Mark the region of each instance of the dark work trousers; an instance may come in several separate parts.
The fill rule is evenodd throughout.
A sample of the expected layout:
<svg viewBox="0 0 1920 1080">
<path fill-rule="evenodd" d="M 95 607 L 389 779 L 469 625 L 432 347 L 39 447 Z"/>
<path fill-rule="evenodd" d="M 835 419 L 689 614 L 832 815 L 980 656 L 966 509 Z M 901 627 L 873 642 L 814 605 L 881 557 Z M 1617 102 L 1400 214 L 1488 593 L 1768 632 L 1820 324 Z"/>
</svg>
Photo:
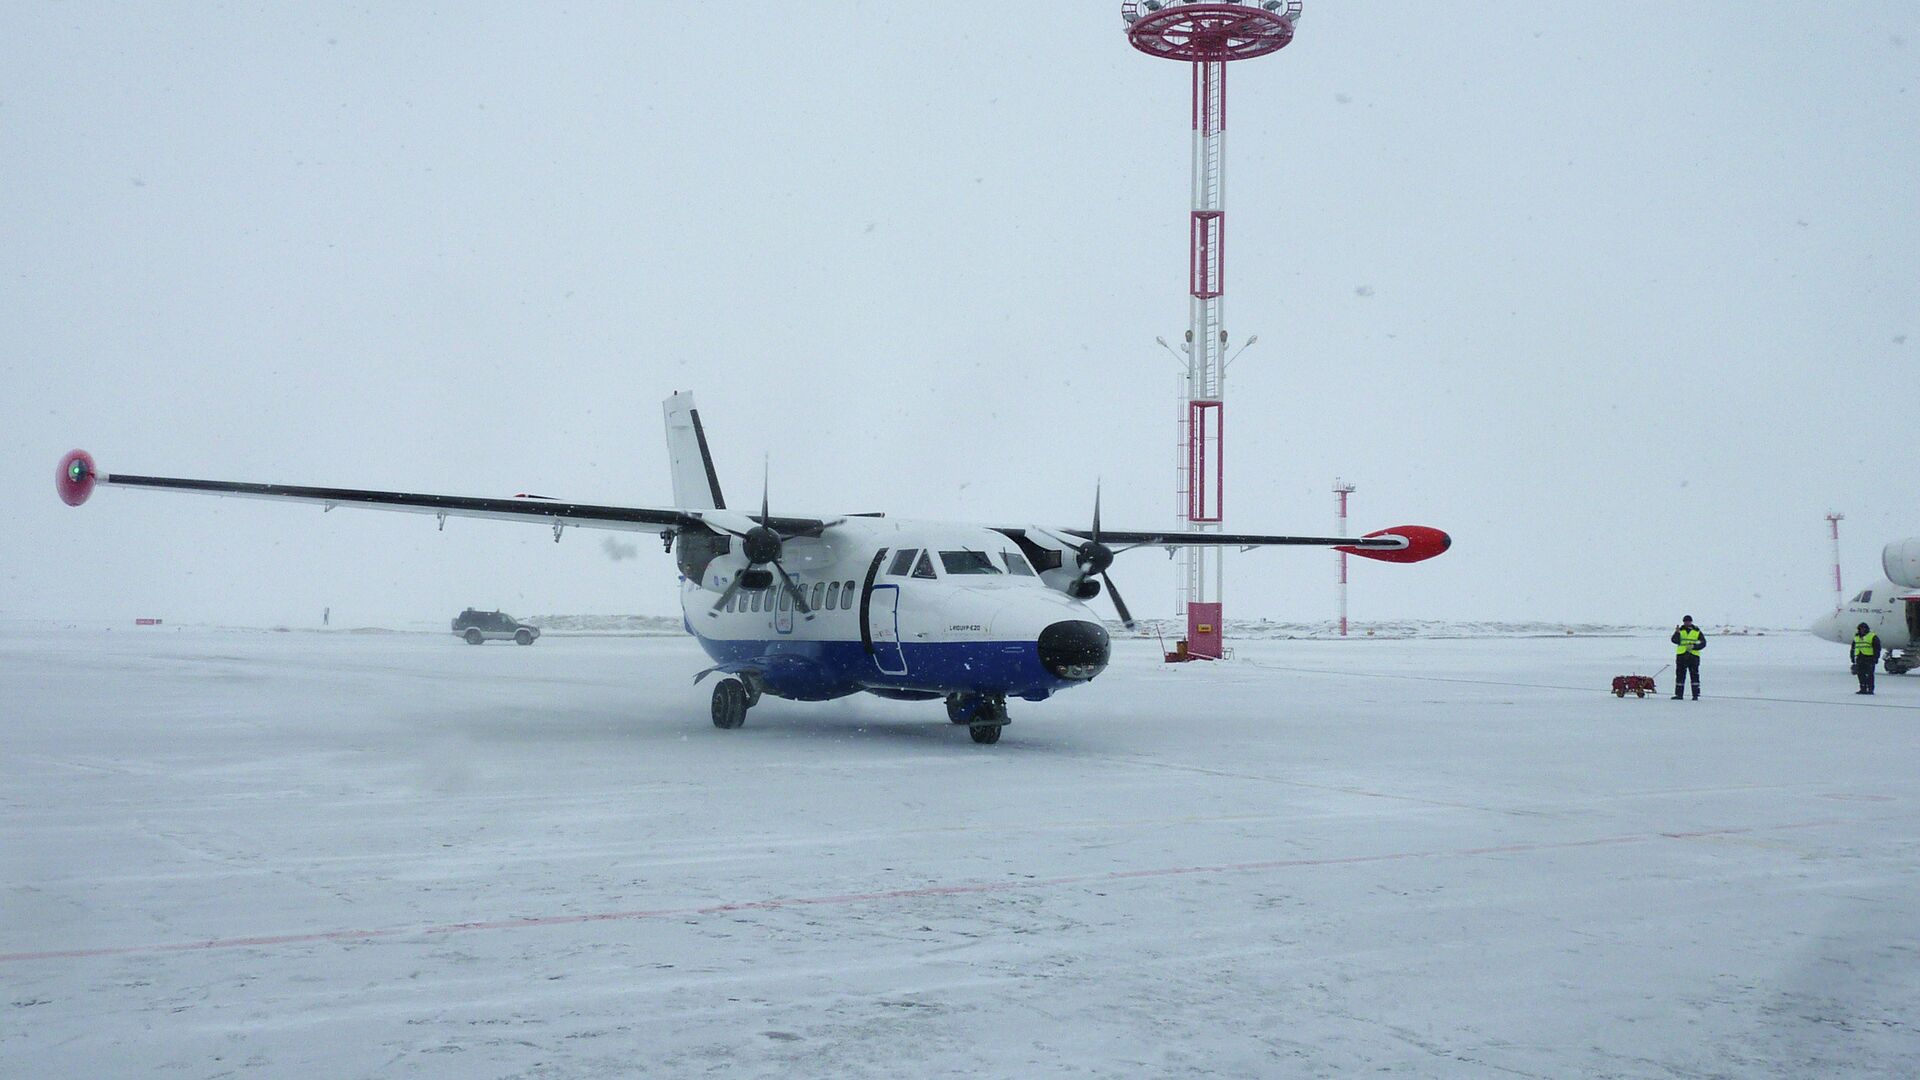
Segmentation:
<svg viewBox="0 0 1920 1080">
<path fill-rule="evenodd" d="M 1855 658 L 1854 669 L 1859 682 L 1859 690 L 1864 693 L 1873 693 L 1875 688 L 1875 661 L 1870 657 Z"/>
<path fill-rule="evenodd" d="M 1700 695 L 1700 656 L 1685 653 L 1676 655 L 1676 686 L 1674 694 L 1676 698 L 1682 697 L 1689 675 L 1692 680 L 1692 697 L 1698 699 Z"/>
</svg>

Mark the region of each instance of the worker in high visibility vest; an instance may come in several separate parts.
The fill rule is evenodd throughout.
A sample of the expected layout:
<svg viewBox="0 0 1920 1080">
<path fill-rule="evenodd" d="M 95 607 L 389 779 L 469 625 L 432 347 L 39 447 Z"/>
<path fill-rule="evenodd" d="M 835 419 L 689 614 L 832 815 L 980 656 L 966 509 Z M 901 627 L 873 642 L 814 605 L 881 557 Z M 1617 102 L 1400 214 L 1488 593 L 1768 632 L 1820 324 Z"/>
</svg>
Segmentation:
<svg viewBox="0 0 1920 1080">
<path fill-rule="evenodd" d="M 1692 615 L 1686 615 L 1669 639 L 1676 647 L 1676 688 L 1672 698 L 1681 700 L 1689 677 L 1692 681 L 1692 698 L 1697 701 L 1700 696 L 1700 655 L 1706 644 L 1705 634 L 1694 624 Z"/>
<path fill-rule="evenodd" d="M 1870 695 L 1874 693 L 1876 667 L 1882 652 L 1881 644 L 1877 634 L 1873 632 L 1868 623 L 1859 623 L 1851 647 L 1852 666 L 1860 684 L 1856 694 Z"/>
</svg>

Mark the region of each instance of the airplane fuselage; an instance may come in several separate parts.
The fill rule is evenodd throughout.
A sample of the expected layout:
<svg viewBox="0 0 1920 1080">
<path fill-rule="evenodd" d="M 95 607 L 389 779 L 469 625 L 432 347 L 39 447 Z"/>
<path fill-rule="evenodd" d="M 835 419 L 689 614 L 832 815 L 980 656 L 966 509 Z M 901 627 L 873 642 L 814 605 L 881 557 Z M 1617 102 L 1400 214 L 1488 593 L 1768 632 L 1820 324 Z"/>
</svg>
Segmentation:
<svg viewBox="0 0 1920 1080">
<path fill-rule="evenodd" d="M 1910 649 L 1914 647 L 1916 626 L 1920 626 L 1920 600 L 1905 599 L 1916 595 L 1916 590 L 1902 588 L 1887 580 L 1882 580 L 1858 593 L 1837 610 L 1817 621 L 1811 629 L 1816 636 L 1838 643 L 1851 642 L 1858 624 L 1865 623 L 1878 635 L 1884 649 Z"/>
<path fill-rule="evenodd" d="M 803 612 L 785 588 L 737 589 L 716 609 L 737 576 L 748 568 L 738 543 L 695 534 L 677 541 L 684 623 L 722 672 L 751 675 L 768 693 L 803 700 L 824 700 L 863 691 L 894 697 L 994 696 L 1039 700 L 1098 675 L 1110 656 L 1104 624 L 1087 605 L 1049 586 L 1043 575 L 1064 571 L 1035 567 L 1014 540 L 992 529 L 948 523 L 857 517 L 834 522 L 816 536 L 785 540 L 782 559 L 809 611 Z"/>
</svg>

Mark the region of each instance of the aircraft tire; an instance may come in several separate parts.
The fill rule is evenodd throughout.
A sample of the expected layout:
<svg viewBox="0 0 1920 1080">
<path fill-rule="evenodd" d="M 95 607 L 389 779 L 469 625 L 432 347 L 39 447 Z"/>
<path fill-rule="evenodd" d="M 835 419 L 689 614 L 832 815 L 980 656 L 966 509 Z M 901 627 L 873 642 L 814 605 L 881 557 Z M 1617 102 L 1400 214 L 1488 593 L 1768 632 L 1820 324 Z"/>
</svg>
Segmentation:
<svg viewBox="0 0 1920 1080">
<path fill-rule="evenodd" d="M 970 737 L 975 744 L 989 745 L 998 743 L 1003 725 L 995 723 L 991 724 L 980 723 L 969 725 Z"/>
<path fill-rule="evenodd" d="M 956 724 L 969 724 L 977 707 L 969 708 L 970 703 L 959 693 L 949 693 L 945 700 L 947 714 L 951 723 Z"/>
<path fill-rule="evenodd" d="M 484 637 L 481 631 L 477 629 L 470 628 L 464 635 L 464 639 L 468 645 L 480 645 L 484 643 Z"/>
<path fill-rule="evenodd" d="M 713 692 L 711 713 L 713 726 L 725 730 L 737 729 L 743 725 L 747 709 L 747 692 L 739 680 L 729 678 L 716 684 Z"/>
</svg>

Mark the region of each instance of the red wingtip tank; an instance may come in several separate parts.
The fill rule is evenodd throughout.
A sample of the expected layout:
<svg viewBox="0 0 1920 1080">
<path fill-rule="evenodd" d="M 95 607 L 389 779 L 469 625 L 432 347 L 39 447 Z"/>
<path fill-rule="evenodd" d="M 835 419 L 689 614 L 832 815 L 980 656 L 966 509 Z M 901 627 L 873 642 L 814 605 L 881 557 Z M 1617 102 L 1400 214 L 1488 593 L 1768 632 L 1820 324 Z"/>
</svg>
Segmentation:
<svg viewBox="0 0 1920 1080">
<path fill-rule="evenodd" d="M 89 498 L 95 486 L 96 468 L 93 458 L 83 450 L 75 449 L 62 458 L 56 477 L 57 491 L 63 502 L 70 506 L 79 506 Z"/>
<path fill-rule="evenodd" d="M 1377 549 L 1338 546 L 1335 550 L 1362 557 L 1396 563 L 1409 563 L 1427 560 L 1445 552 L 1451 547 L 1451 537 L 1441 530 L 1423 526 L 1401 526 L 1369 533 L 1363 539 L 1391 536 L 1404 537 L 1408 542 L 1407 547 L 1395 549 Z"/>
</svg>

